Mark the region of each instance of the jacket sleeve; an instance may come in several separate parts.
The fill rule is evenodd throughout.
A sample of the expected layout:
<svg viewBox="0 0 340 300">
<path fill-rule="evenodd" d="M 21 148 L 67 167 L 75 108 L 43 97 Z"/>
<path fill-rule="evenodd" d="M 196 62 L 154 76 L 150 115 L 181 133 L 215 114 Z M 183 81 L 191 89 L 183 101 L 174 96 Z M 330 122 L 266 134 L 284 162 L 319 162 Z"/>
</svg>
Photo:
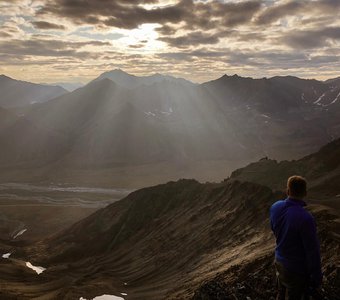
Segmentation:
<svg viewBox="0 0 340 300">
<path fill-rule="evenodd" d="M 322 278 L 321 264 L 320 251 L 320 247 L 317 235 L 316 226 L 314 218 L 309 214 L 303 219 L 301 227 L 301 236 L 305 252 L 308 271 L 310 275 L 312 285 L 316 287 L 321 286 Z"/>
</svg>

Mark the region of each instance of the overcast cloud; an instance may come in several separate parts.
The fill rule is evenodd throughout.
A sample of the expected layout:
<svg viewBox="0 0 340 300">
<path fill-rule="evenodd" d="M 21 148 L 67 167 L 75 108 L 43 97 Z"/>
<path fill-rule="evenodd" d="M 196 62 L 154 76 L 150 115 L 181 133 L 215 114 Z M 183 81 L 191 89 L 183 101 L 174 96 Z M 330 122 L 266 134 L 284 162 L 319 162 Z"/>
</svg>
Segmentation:
<svg viewBox="0 0 340 300">
<path fill-rule="evenodd" d="M 226 73 L 257 77 L 284 75 L 288 74 L 303 77 L 323 79 L 340 76 L 340 22 L 338 16 L 340 9 L 340 0 L 247 0 L 243 1 L 229 0 L 199 0 L 105 0 L 97 1 L 75 0 L 0 0 L 0 72 L 15 78 L 39 82 L 78 80 L 86 81 L 109 69 L 120 68 L 137 75 L 159 72 L 184 77 L 194 81 L 200 82 L 221 76 Z"/>
</svg>

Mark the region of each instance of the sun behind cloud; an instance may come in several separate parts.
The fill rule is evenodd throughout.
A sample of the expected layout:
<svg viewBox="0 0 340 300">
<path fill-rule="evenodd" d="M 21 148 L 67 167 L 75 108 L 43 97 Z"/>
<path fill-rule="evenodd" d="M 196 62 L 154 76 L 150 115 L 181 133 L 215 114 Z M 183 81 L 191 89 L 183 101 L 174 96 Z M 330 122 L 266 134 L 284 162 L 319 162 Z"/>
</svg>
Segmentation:
<svg viewBox="0 0 340 300">
<path fill-rule="evenodd" d="M 256 0 L 237 1 L 147 0 L 130 1 L 116 0 L 109 1 L 15 0 L 2 0 L 0 4 L 0 72 L 21 79 L 29 79 L 39 82 L 48 82 L 56 79 L 64 81 L 69 80 L 87 81 L 104 71 L 116 68 L 122 68 L 134 74 L 144 75 L 157 72 L 186 77 L 193 81 L 200 82 L 214 78 L 226 73 L 230 74 L 237 73 L 244 76 L 262 77 L 287 74 L 301 77 L 323 79 L 340 75 L 340 23 L 337 12 L 340 8 L 340 1 Z"/>
</svg>

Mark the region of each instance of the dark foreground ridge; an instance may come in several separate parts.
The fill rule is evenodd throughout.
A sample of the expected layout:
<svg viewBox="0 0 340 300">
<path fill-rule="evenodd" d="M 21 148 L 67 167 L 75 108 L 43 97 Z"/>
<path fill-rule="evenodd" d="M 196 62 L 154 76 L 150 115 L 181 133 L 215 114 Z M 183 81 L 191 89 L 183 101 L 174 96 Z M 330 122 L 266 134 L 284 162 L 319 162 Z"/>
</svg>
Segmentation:
<svg viewBox="0 0 340 300">
<path fill-rule="evenodd" d="M 132 193 L 124 199 L 98 211 L 69 228 L 32 245 L 18 244 L 0 241 L 1 250 L 14 253 L 10 259 L 0 259 L 0 296 L 6 299 L 30 299 L 40 297 L 47 299 L 70 299 L 89 298 L 104 294 L 118 295 L 122 292 L 127 293 L 126 299 L 270 299 L 274 296 L 275 280 L 273 269 L 273 259 L 274 239 L 270 231 L 268 209 L 273 202 L 284 196 L 282 192 L 274 192 L 271 188 L 252 182 L 245 182 L 234 178 L 243 171 L 237 171 L 232 178 L 220 183 L 210 183 L 202 184 L 194 180 L 182 180 L 139 190 Z M 323 268 L 325 275 L 324 289 L 329 299 L 340 299 L 340 222 L 338 205 L 339 199 L 338 190 L 327 184 L 339 175 L 339 141 L 335 141 L 315 154 L 289 164 L 298 166 L 309 163 L 310 184 L 322 190 L 327 187 L 328 191 L 323 198 L 312 189 L 310 196 L 313 201 L 309 208 L 317 220 L 321 245 Z M 48 269 L 38 276 L 24 266 L 24 261 L 30 261 L 34 265 L 43 266 Z M 268 178 L 272 179 L 275 173 L 268 173 Z"/>
</svg>

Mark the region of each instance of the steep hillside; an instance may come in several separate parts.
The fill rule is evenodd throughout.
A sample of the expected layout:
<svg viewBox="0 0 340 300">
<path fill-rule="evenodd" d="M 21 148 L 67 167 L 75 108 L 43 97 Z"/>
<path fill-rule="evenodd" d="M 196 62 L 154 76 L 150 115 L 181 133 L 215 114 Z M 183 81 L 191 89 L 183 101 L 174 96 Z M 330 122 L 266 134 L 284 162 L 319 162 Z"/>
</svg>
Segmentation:
<svg viewBox="0 0 340 300">
<path fill-rule="evenodd" d="M 223 77 L 203 84 L 207 89 L 217 97 L 239 106 L 246 104 L 250 107 L 255 107 L 260 111 L 264 113 L 270 113 L 283 118 L 287 113 L 291 114 L 298 113 L 312 113 L 313 111 L 326 110 L 326 107 L 337 107 L 340 105 L 337 97 L 340 90 L 340 86 L 334 81 L 328 81 L 324 82 L 315 80 L 306 80 L 291 76 L 278 76 L 270 78 L 255 79 L 251 78 L 246 78 L 235 75 L 231 76 L 224 75 Z"/>
<path fill-rule="evenodd" d="M 329 118 L 328 111 L 316 111 L 311 101 L 306 103 L 295 97 L 303 89 L 319 89 L 319 93 L 328 88 L 322 82 L 297 79 L 298 83 L 302 82 L 300 90 L 293 84 L 286 84 L 287 78 L 257 79 L 234 77 L 221 77 L 216 81 L 199 86 L 187 85 L 174 81 L 162 81 L 140 86 L 133 89 L 126 89 L 107 79 L 97 80 L 74 92 L 44 104 L 34 106 L 24 113 L 27 118 L 38 125 L 68 134 L 74 141 L 74 147 L 68 157 L 60 157 L 71 162 L 75 161 L 75 156 L 80 164 L 107 165 L 118 163 L 154 163 L 162 161 L 190 160 L 252 159 L 267 155 L 273 156 L 280 159 L 298 157 L 316 150 L 320 146 L 328 142 L 331 137 L 339 135 L 337 118 Z M 138 158 L 134 152 L 137 144 L 140 153 Z M 116 148 L 122 148 L 124 158 Z M 290 143 L 295 143 L 295 148 L 290 147 Z"/>
<path fill-rule="evenodd" d="M 52 151 L 46 150 L 47 160 L 55 163 L 43 165 L 44 174 L 48 173 L 51 180 L 66 179 L 71 182 L 109 184 L 103 175 L 113 178 L 113 182 L 118 186 L 128 185 L 136 187 L 159 183 L 181 177 L 188 178 L 196 177 L 200 180 L 220 180 L 235 168 L 265 156 L 277 159 L 295 159 L 316 151 L 319 147 L 340 136 L 340 106 L 334 95 L 339 87 L 335 83 L 301 79 L 294 77 L 275 77 L 267 79 L 243 78 L 235 75 L 222 77 L 214 81 L 199 85 L 187 84 L 179 80 L 158 80 L 127 88 L 105 77 L 94 81 L 81 88 L 47 102 L 28 106 L 15 110 L 18 114 L 51 134 L 49 138 L 38 131 L 33 138 L 39 137 L 48 149 L 51 136 L 61 135 L 67 139 Z M 16 169 L 20 162 L 21 155 L 17 155 L 7 161 L 17 161 L 11 172 L 0 172 L 2 180 L 13 181 L 19 173 L 25 175 L 25 171 Z M 111 71 L 125 77 L 142 80 L 121 71 Z M 4 130 L 8 135 L 21 134 L 12 131 L 12 126 Z M 29 180 L 29 175 L 36 172 L 33 166 L 25 180 Z M 32 137 L 22 132 L 22 139 L 27 139 Z M 325 103 L 325 92 L 332 103 Z M 16 148 L 14 154 L 23 150 Z M 36 154 L 40 153 L 41 149 L 36 149 Z M 317 101 L 322 95 L 322 101 Z"/>
<path fill-rule="evenodd" d="M 287 177 L 296 174 L 300 174 L 309 179 L 310 191 L 311 196 L 314 197 L 323 199 L 334 198 L 338 198 L 340 194 L 340 138 L 328 144 L 315 153 L 296 161 L 283 161 L 279 162 L 269 159 L 263 159 L 258 162 L 250 164 L 244 168 L 238 169 L 231 174 L 231 179 L 245 180 L 269 186 L 275 189 L 284 188 Z"/>
<path fill-rule="evenodd" d="M 34 103 L 39 103 L 44 102 L 59 96 L 67 93 L 68 91 L 61 87 L 57 86 L 52 86 L 36 84 L 28 82 L 16 80 L 11 78 L 4 75 L 0 75 L 0 89 L 1 93 L 0 98 L 0 106 L 6 108 L 10 108 L 27 105 Z"/>
<path fill-rule="evenodd" d="M 231 106 L 236 111 L 246 111 L 248 115 L 243 119 L 245 124 L 239 127 L 244 132 L 246 125 L 255 135 L 257 132 L 258 143 L 260 143 L 265 154 L 279 159 L 290 159 L 300 157 L 314 151 L 317 151 L 320 146 L 329 142 L 340 135 L 340 126 L 338 117 L 340 105 L 338 98 L 340 87 L 336 85 L 315 80 L 305 80 L 290 76 L 256 79 L 225 75 L 219 79 L 202 84 L 220 104 L 222 110 L 229 111 Z M 289 146 L 293 143 L 294 147 Z M 295 156 L 291 152 L 295 152 Z"/>
<path fill-rule="evenodd" d="M 127 291 L 129 299 L 160 299 L 171 296 L 173 288 L 189 284 L 190 295 L 203 279 L 209 278 L 233 264 L 254 257 L 253 247 L 259 247 L 264 250 L 272 248 L 272 241 L 266 220 L 269 206 L 276 198 L 269 189 L 258 185 L 236 182 L 203 185 L 193 180 L 183 180 L 149 188 L 143 189 L 131 194 L 126 198 L 101 210 L 66 230 L 55 235 L 28 249 L 27 252 L 36 264 L 48 267 L 47 271 L 40 275 L 42 282 L 49 282 L 48 294 L 54 292 L 64 299 L 74 299 L 81 296 L 92 297 L 101 292 L 112 293 L 119 291 Z M 37 285 L 29 295 L 34 296 L 42 295 L 42 291 Z M 72 282 L 59 281 L 61 269 L 64 278 L 75 278 Z"/>
<path fill-rule="evenodd" d="M 0 163 L 2 166 L 2 172 L 7 172 L 7 167 L 19 166 L 23 167 L 32 166 L 42 166 L 52 162 L 58 158 L 61 153 L 65 153 L 67 146 L 67 138 L 61 134 L 49 130 L 43 127 L 40 127 L 23 117 L 19 117 L 7 110 L 0 107 Z"/>
<path fill-rule="evenodd" d="M 110 80 L 104 79 L 92 83 L 67 95 L 55 99 L 47 103 L 32 106 L 21 112 L 25 117 L 38 126 L 68 136 L 71 142 L 68 154 L 61 153 L 58 167 L 73 168 L 77 167 L 96 168 L 110 168 L 120 166 L 134 166 L 143 164 L 155 165 L 161 163 L 169 163 L 180 167 L 184 165 L 194 166 L 201 161 L 228 159 L 248 160 L 261 150 L 250 147 L 250 141 L 248 146 L 240 145 L 239 139 L 247 140 L 242 134 L 238 137 L 235 133 L 235 125 L 226 117 L 221 114 L 216 104 L 208 100 L 209 96 L 202 89 L 166 81 L 130 90 L 124 89 Z"/>
<path fill-rule="evenodd" d="M 99 210 L 71 227 L 30 246 L 21 247 L 5 244 L 2 250 L 15 252 L 9 260 L 1 260 L 0 288 L 4 295 L 15 296 L 19 294 L 29 298 L 47 296 L 65 299 L 89 298 L 103 294 L 119 295 L 127 299 L 221 299 L 270 299 L 275 293 L 273 263 L 274 239 L 269 227 L 268 212 L 271 203 L 286 196 L 280 192 L 273 192 L 270 188 L 254 183 L 228 179 L 223 182 L 201 184 L 194 180 L 182 180 L 135 191 L 124 199 Z M 322 249 L 323 270 L 325 274 L 324 289 L 330 299 L 338 299 L 340 274 L 339 238 L 340 234 L 340 211 L 337 205 L 338 199 L 325 195 L 321 201 L 310 201 L 309 208 L 316 218 Z M 300 160 L 313 162 L 318 177 L 310 176 L 311 182 L 318 182 L 320 188 L 328 188 L 334 193 L 327 180 L 330 174 L 340 174 L 335 162 L 340 146 L 338 142 L 334 142 L 315 154 Z M 38 277 L 32 277 L 22 265 L 23 260 L 48 269 Z M 317 195 L 313 189 L 310 196 Z M 292 165 L 301 163 L 293 160 Z"/>
<path fill-rule="evenodd" d="M 126 299 L 189 299 L 195 295 L 196 299 L 230 299 L 234 293 L 240 299 L 250 296 L 256 299 L 268 299 L 274 294 L 273 259 L 274 240 L 269 228 L 268 213 L 269 206 L 284 195 L 272 193 L 270 189 L 255 184 L 230 181 L 219 184 L 200 184 L 193 180 L 183 180 L 137 191 L 125 199 L 100 210 L 72 227 L 28 248 L 23 253 L 19 248 L 11 260 L 1 263 L 5 271 L 1 274 L 2 292 L 13 296 L 20 292 L 28 298 L 49 295 L 65 299 L 77 299 L 82 296 L 88 298 L 104 294 L 114 294 L 127 293 Z M 327 293 L 335 294 L 339 271 L 339 214 L 323 206 L 313 204 L 311 208 L 317 219 L 322 243 L 323 263 L 327 280 L 325 286 Z M 46 271 L 37 278 L 28 276 L 19 263 L 21 259 L 29 260 L 35 265 L 47 267 Z M 22 275 L 13 277 L 8 276 L 15 270 L 20 271 Z M 215 298 L 220 293 L 222 298 Z"/>
</svg>

